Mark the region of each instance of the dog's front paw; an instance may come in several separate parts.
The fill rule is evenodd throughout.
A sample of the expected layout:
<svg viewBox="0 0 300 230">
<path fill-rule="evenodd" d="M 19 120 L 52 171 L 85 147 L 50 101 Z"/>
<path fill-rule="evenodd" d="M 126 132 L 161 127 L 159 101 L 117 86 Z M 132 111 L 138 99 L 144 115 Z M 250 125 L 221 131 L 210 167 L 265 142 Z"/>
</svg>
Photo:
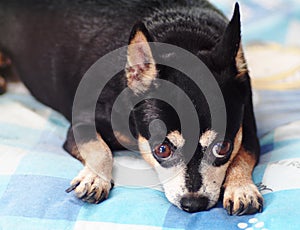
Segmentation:
<svg viewBox="0 0 300 230">
<path fill-rule="evenodd" d="M 109 192 L 112 188 L 113 186 L 113 182 L 108 180 L 102 176 L 98 175 L 87 167 L 83 167 L 85 168 L 71 181 L 71 185 L 66 191 L 66 192 L 70 192 L 74 190 L 77 197 L 82 200 L 91 203 L 95 203 L 97 204 L 101 202 L 106 199 L 107 199 Z"/>
<path fill-rule="evenodd" d="M 251 181 L 250 183 L 231 185 L 227 185 L 225 189 L 223 201 L 223 205 L 224 207 L 227 211 L 229 215 L 238 215 L 253 214 L 258 212 L 262 212 L 263 206 L 263 200 L 262 196 L 258 190 L 258 189 Z"/>
</svg>

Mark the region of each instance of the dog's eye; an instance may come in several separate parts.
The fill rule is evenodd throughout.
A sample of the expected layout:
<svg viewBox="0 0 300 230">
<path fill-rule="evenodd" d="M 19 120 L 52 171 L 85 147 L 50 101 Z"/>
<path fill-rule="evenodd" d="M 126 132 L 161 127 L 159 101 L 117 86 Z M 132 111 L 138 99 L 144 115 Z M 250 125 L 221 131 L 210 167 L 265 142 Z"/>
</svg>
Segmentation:
<svg viewBox="0 0 300 230">
<path fill-rule="evenodd" d="M 231 143 L 229 141 L 225 141 L 223 142 L 219 142 L 215 144 L 214 145 L 212 149 L 212 153 L 213 153 L 215 157 L 220 158 L 226 157 L 231 151 Z"/>
<path fill-rule="evenodd" d="M 160 158 L 166 158 L 170 156 L 172 152 L 171 147 L 167 144 L 162 144 L 158 146 L 157 146 L 154 150 L 155 155 Z"/>
</svg>

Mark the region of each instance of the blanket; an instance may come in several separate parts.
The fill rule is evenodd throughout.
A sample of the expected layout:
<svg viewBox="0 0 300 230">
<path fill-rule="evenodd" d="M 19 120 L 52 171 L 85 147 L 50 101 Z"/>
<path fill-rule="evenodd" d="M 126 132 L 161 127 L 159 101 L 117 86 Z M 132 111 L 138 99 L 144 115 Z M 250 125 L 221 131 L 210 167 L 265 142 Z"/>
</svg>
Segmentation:
<svg viewBox="0 0 300 230">
<path fill-rule="evenodd" d="M 0 229 L 166 229 L 218 229 L 221 225 L 223 229 L 297 229 L 296 225 L 299 221 L 300 189 L 300 120 L 289 123 L 276 128 L 261 138 L 262 155 L 260 163 L 254 171 L 254 180 L 264 195 L 265 205 L 263 213 L 247 216 L 228 216 L 220 203 L 214 208 L 208 211 L 191 214 L 185 212 L 170 204 L 159 187 L 155 173 L 149 173 L 148 178 L 153 186 L 146 187 L 139 183 L 140 176 L 131 179 L 132 185 L 125 186 L 122 179 L 124 165 L 130 165 L 131 169 L 139 170 L 147 167 L 146 163 L 136 154 L 130 152 L 116 153 L 114 167 L 114 177 L 117 186 L 111 191 L 109 199 L 98 205 L 88 204 L 79 200 L 72 194 L 68 194 L 63 191 L 69 186 L 70 180 L 76 175 L 82 167 L 80 163 L 61 149 L 69 124 L 60 114 L 41 104 L 28 94 L 11 92 L 0 97 L 0 130 Z M 131 164 L 126 164 L 130 160 Z"/>
</svg>

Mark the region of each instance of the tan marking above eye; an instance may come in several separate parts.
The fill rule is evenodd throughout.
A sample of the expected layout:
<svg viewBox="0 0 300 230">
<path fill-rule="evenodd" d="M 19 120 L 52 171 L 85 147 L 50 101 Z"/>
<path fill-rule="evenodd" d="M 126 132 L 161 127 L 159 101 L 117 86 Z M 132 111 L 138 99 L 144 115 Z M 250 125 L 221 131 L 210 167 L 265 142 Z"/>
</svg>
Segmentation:
<svg viewBox="0 0 300 230">
<path fill-rule="evenodd" d="M 202 147 L 207 147 L 214 141 L 217 136 L 217 133 L 213 130 L 208 130 L 204 132 L 201 136 L 199 142 L 200 143 Z"/>
<path fill-rule="evenodd" d="M 170 132 L 167 136 L 167 137 L 172 143 L 175 147 L 179 148 L 183 147 L 183 146 L 185 142 L 185 140 L 179 131 L 172 131 L 174 132 Z"/>
</svg>

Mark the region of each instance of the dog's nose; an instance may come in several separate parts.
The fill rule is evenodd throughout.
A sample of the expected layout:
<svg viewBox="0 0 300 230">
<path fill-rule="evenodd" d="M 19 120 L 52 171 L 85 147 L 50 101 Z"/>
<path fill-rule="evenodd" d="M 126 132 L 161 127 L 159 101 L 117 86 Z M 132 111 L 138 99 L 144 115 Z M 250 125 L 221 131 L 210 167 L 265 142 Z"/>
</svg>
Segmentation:
<svg viewBox="0 0 300 230">
<path fill-rule="evenodd" d="M 206 210 L 206 209 L 208 205 L 208 198 L 203 196 L 197 196 L 187 195 L 189 196 L 185 196 L 180 200 L 181 208 L 186 211 L 191 213 L 201 211 Z"/>
</svg>

